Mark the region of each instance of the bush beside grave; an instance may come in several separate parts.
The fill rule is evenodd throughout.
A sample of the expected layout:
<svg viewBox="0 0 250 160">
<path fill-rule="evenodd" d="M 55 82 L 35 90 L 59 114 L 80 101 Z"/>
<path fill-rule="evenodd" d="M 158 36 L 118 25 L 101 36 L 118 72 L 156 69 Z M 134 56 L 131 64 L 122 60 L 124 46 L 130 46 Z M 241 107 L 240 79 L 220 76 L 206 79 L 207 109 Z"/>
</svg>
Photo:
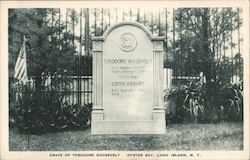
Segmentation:
<svg viewBox="0 0 250 160">
<path fill-rule="evenodd" d="M 225 86 L 220 89 L 217 94 L 213 95 L 214 99 L 212 103 L 207 100 L 209 96 L 202 86 L 195 84 L 196 87 L 194 88 L 184 85 L 178 88 L 174 88 L 165 90 L 164 95 L 164 104 L 166 111 L 166 119 L 167 123 L 174 123 L 179 122 L 183 123 L 185 122 L 189 122 L 193 123 L 194 118 L 192 113 L 192 108 L 190 105 L 191 99 L 197 99 L 196 104 L 202 106 L 197 109 L 197 119 L 198 123 L 205 122 L 220 122 L 218 121 L 238 122 L 243 120 L 243 100 L 242 91 L 237 86 L 233 85 L 229 85 Z"/>
<path fill-rule="evenodd" d="M 15 107 L 11 107 L 10 114 L 11 115 L 10 122 L 11 126 L 16 127 L 22 133 L 40 134 L 48 132 L 52 132 L 69 130 L 80 129 L 84 129 L 90 126 L 90 120 L 91 116 L 92 104 L 88 104 L 83 106 L 75 105 L 70 105 L 63 101 L 64 94 L 63 92 L 45 91 L 31 91 L 28 86 L 22 86 L 22 95 L 18 97 L 18 102 Z"/>
</svg>

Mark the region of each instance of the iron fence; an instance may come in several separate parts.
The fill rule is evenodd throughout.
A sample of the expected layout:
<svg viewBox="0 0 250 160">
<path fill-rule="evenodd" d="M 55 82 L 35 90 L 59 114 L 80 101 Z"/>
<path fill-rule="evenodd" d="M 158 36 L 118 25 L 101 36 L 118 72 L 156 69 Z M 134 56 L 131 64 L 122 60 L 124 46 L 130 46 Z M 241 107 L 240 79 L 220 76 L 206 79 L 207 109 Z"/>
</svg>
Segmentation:
<svg viewBox="0 0 250 160">
<path fill-rule="evenodd" d="M 72 76 L 52 75 L 47 75 L 46 77 L 42 77 L 42 80 L 44 84 L 44 86 L 39 92 L 39 94 L 43 95 L 41 94 L 53 93 L 57 92 L 62 98 L 62 102 L 66 105 L 82 105 L 82 106 L 93 103 L 92 102 L 92 85 L 93 83 L 92 76 L 81 76 L 80 78 L 77 76 Z M 35 77 L 31 77 L 33 78 L 30 78 L 28 84 L 26 85 L 27 89 L 24 89 L 24 85 L 23 84 L 19 82 L 15 84 L 16 92 L 16 99 L 20 98 L 21 97 L 25 94 L 27 93 L 31 94 L 36 92 L 35 79 Z"/>
</svg>

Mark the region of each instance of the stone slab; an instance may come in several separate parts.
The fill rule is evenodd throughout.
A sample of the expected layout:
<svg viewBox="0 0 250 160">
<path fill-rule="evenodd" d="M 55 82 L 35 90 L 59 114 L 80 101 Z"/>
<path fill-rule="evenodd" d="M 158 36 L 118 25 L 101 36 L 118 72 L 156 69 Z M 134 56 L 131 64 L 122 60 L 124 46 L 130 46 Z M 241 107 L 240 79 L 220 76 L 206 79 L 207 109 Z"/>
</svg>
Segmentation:
<svg viewBox="0 0 250 160">
<path fill-rule="evenodd" d="M 102 121 L 92 121 L 91 132 L 93 134 L 165 134 L 166 132 L 166 122 L 161 120 L 162 121 L 109 121 L 106 120 Z"/>
</svg>

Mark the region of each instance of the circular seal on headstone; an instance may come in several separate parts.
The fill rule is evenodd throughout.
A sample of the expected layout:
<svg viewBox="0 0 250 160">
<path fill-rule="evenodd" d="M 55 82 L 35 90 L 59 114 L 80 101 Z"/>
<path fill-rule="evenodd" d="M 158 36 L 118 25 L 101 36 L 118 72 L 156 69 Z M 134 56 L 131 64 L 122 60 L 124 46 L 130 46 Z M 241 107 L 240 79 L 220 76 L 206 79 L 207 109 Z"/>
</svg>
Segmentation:
<svg viewBox="0 0 250 160">
<path fill-rule="evenodd" d="M 132 33 L 125 33 L 121 35 L 119 43 L 121 49 L 127 52 L 131 51 L 135 49 L 137 45 L 137 41 L 135 37 Z"/>
</svg>

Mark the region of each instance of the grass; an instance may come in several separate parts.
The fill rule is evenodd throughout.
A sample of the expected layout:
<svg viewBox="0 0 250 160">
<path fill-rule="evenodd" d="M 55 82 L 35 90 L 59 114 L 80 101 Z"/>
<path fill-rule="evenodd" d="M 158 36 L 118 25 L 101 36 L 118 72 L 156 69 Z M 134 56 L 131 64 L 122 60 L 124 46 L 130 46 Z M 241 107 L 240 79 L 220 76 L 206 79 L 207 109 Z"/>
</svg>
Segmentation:
<svg viewBox="0 0 250 160">
<path fill-rule="evenodd" d="M 243 123 L 219 123 L 217 124 L 172 124 L 167 126 L 167 133 L 163 135 L 91 135 L 90 129 L 83 131 L 69 131 L 65 132 L 49 133 L 42 135 L 31 135 L 29 147 L 28 149 L 27 135 L 20 134 L 12 128 L 9 133 L 9 146 L 10 151 L 24 151 L 28 150 L 35 151 L 77 151 L 100 150 L 133 150 L 137 151 L 150 150 L 243 150 Z"/>
</svg>

